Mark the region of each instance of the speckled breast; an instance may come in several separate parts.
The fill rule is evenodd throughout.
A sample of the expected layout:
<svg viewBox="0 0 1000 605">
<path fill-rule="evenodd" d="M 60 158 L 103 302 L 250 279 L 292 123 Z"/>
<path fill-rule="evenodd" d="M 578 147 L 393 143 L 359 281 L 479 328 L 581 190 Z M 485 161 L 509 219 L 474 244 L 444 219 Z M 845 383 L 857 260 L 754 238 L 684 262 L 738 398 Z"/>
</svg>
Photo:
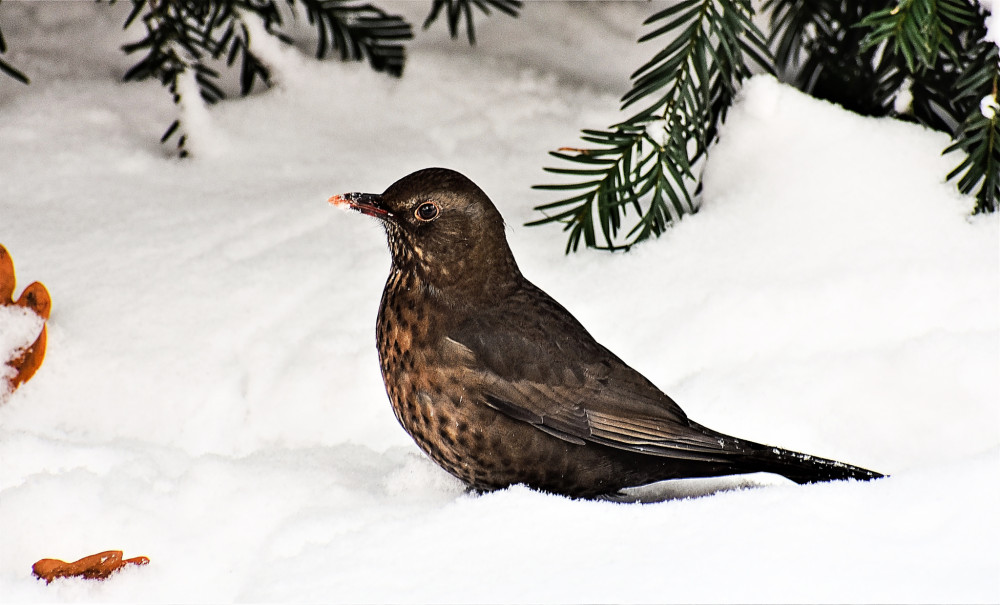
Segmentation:
<svg viewBox="0 0 1000 605">
<path fill-rule="evenodd" d="M 412 277 L 395 271 L 387 281 L 380 308 L 376 333 L 383 378 L 396 418 L 423 451 L 446 470 L 474 488 L 488 490 L 521 483 L 544 489 L 555 489 L 563 484 L 592 480 L 578 476 L 577 458 L 568 449 L 580 447 L 553 438 L 529 425 L 510 418 L 482 403 L 480 395 L 460 379 L 465 370 L 442 356 L 444 310 L 434 309 Z"/>
<path fill-rule="evenodd" d="M 476 484 L 475 460 L 474 451 L 489 448 L 481 431 L 472 430 L 469 401 L 464 389 L 455 378 L 455 372 L 444 366 L 438 357 L 435 333 L 439 332 L 438 318 L 433 317 L 413 278 L 401 272 L 392 272 L 383 294 L 377 325 L 377 343 L 383 377 L 388 395 L 397 419 L 422 450 L 448 471 L 470 484 Z"/>
<path fill-rule="evenodd" d="M 377 325 L 377 342 L 382 372 L 388 395 L 397 419 L 422 450 L 447 471 L 476 489 L 489 490 L 521 483 L 537 488 L 566 493 L 602 493 L 618 489 L 620 466 L 599 453 L 606 448 L 584 448 L 553 437 L 525 423 L 506 416 L 483 403 L 481 394 L 460 379 L 465 370 L 443 354 L 445 310 L 435 308 L 411 277 L 394 271 L 387 282 L 381 303 Z"/>
</svg>

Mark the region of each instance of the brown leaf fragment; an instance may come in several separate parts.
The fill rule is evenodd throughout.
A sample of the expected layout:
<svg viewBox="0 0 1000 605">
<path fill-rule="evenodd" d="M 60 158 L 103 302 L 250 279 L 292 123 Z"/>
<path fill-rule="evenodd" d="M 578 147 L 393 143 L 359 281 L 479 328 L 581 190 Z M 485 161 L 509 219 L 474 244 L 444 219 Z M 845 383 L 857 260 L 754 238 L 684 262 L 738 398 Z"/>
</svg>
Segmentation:
<svg viewBox="0 0 1000 605">
<path fill-rule="evenodd" d="M 123 551 L 112 550 L 99 553 L 85 557 L 71 563 L 56 559 L 43 559 L 36 562 L 33 566 L 33 574 L 40 579 L 45 580 L 47 584 L 60 577 L 81 577 L 89 579 L 106 579 L 114 572 L 129 564 L 144 565 L 149 563 L 149 558 L 142 556 L 123 560 Z"/>
<path fill-rule="evenodd" d="M 9 253 L 4 246 L 0 245 L 0 304 L 11 304 L 14 288 L 16 283 L 15 278 L 13 261 Z"/>
</svg>

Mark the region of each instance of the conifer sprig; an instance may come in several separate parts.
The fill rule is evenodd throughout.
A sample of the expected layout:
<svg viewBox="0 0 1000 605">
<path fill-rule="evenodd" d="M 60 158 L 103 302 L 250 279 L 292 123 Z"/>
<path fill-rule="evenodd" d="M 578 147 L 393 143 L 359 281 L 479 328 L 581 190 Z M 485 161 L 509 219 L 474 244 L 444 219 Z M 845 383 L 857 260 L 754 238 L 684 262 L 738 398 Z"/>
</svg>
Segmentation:
<svg viewBox="0 0 1000 605">
<path fill-rule="evenodd" d="M 452 38 L 456 38 L 460 30 L 460 23 L 464 22 L 468 40 L 471 45 L 475 45 L 474 14 L 474 8 L 486 15 L 491 15 L 491 8 L 513 17 L 517 16 L 522 4 L 521 0 L 433 0 L 432 7 L 423 25 L 426 30 L 439 16 L 441 10 L 445 9 L 449 31 Z"/>
<path fill-rule="evenodd" d="M 387 13 L 376 6 L 366 3 L 362 4 L 343 0 L 298 0 L 304 7 L 310 24 L 317 28 L 318 42 L 316 57 L 322 60 L 335 50 L 343 61 L 359 61 L 366 58 L 375 71 L 385 71 L 393 76 L 401 76 L 405 63 L 405 50 L 402 42 L 413 38 L 410 24 L 401 17 Z M 285 0 L 292 4 L 296 0 Z"/>
<path fill-rule="evenodd" d="M 856 26 L 867 13 L 891 7 L 893 0 L 764 0 L 761 12 L 770 13 L 769 46 L 774 49 L 775 67 L 780 79 L 814 96 L 835 102 L 850 110 L 866 115 L 882 115 L 887 111 L 906 78 L 876 47 L 860 48 L 868 32 Z"/>
<path fill-rule="evenodd" d="M 861 51 L 884 44 L 888 45 L 888 51 L 902 55 L 909 72 L 914 73 L 919 67 L 933 70 L 939 56 L 944 53 L 957 60 L 958 51 L 952 39 L 957 30 L 972 25 L 975 14 L 969 14 L 969 5 L 961 0 L 903 0 L 897 4 L 869 13 L 858 23 L 858 27 L 869 29 L 862 42 Z"/>
<path fill-rule="evenodd" d="M 582 241 L 586 246 L 610 250 L 625 249 L 638 242 L 664 232 L 673 222 L 696 210 L 692 195 L 699 178 L 695 175 L 695 166 L 705 155 L 741 81 L 750 75 L 750 60 L 766 68 L 772 61 L 764 37 L 752 21 L 753 11 L 749 0 L 685 0 L 651 16 L 644 24 L 656 27 L 639 42 L 663 38 L 668 40 L 656 55 L 632 74 L 632 88 L 622 99 L 622 109 L 638 104 L 644 107 L 627 120 L 603 130 L 583 130 L 582 140 L 598 147 L 563 148 L 550 155 L 576 166 L 545 169 L 551 173 L 574 177 L 573 182 L 535 186 L 539 189 L 570 192 L 568 197 L 535 208 L 546 216 L 527 224 L 534 226 L 559 221 L 569 233 L 566 251 L 576 250 Z M 633 225 L 621 236 L 629 208 L 637 214 Z"/>
<path fill-rule="evenodd" d="M 945 153 L 959 149 L 967 154 L 967 158 L 946 177 L 950 180 L 960 177 L 957 184 L 960 191 L 967 194 L 975 192 L 977 202 L 974 213 L 995 212 L 1000 204 L 1000 108 L 998 92 L 1000 81 L 1000 58 L 997 46 L 991 43 L 982 43 L 978 54 L 968 69 L 957 82 L 958 102 L 970 107 L 967 116 L 956 130 L 954 137 L 954 144 L 945 149 Z"/>
<path fill-rule="evenodd" d="M 214 104 L 226 96 L 218 82 L 220 75 L 209 63 L 225 56 L 226 65 L 230 66 L 241 57 L 241 94 L 248 94 L 258 78 L 267 86 L 269 71 L 249 50 L 249 34 L 238 12 L 240 2 L 186 0 L 161 3 L 155 0 L 133 0 L 132 9 L 124 24 L 126 29 L 140 17 L 145 27 L 145 37 L 122 47 L 127 54 L 145 53 L 143 57 L 126 72 L 122 80 L 135 81 L 157 79 L 170 91 L 175 105 L 181 102 L 180 79 L 192 71 L 201 97 L 206 103 Z M 178 118 L 164 132 L 160 142 L 165 142 L 176 136 L 178 153 L 182 157 L 189 155 L 186 146 L 187 136 Z M 254 12 L 260 16 L 268 29 L 281 20 L 274 2 L 256 5 Z"/>
<path fill-rule="evenodd" d="M 29 84 L 29 80 L 27 76 L 0 57 L 0 71 L 6 74 L 10 77 L 19 81 L 25 84 Z M 7 52 L 7 47 L 1 30 L 0 32 L 0 55 L 1 55 Z"/>
<path fill-rule="evenodd" d="M 867 30 L 862 48 L 879 48 L 896 60 L 896 68 L 918 85 L 913 87 L 913 115 L 919 121 L 951 131 L 954 143 L 943 152 L 962 150 L 968 155 L 947 177 L 948 181 L 960 176 L 957 183 L 960 192 L 976 196 L 975 213 L 995 211 L 1000 200 L 1000 120 L 997 108 L 998 54 L 996 45 L 983 39 L 986 33 L 984 8 L 970 0 L 900 0 L 898 4 L 867 15 L 856 27 Z"/>
<path fill-rule="evenodd" d="M 545 169 L 550 172 L 575 177 L 571 182 L 536 187 L 571 195 L 536 208 L 546 215 L 528 225 L 561 222 L 569 233 L 567 251 L 576 250 L 580 243 L 603 249 L 624 249 L 648 237 L 658 235 L 682 215 L 696 210 L 697 163 L 703 159 L 740 81 L 749 73 L 745 66 L 751 61 L 772 69 L 804 91 L 866 115 L 895 115 L 952 133 L 953 144 L 944 151 L 963 150 L 968 156 L 946 178 L 956 179 L 959 190 L 977 196 L 976 212 L 996 211 L 1000 195 L 1000 112 L 997 105 L 998 62 L 996 46 L 985 41 L 984 10 L 972 0 L 765 0 L 762 8 L 771 15 L 771 32 L 765 45 L 751 21 L 749 3 L 685 1 L 651 17 L 658 27 L 640 40 L 665 36 L 664 49 L 633 75 L 633 88 L 623 99 L 623 109 L 642 102 L 647 105 L 628 120 L 604 130 L 584 130 L 583 140 L 597 147 L 563 148 L 550 155 L 579 166 Z M 637 214 L 634 224 L 621 238 L 625 214 L 631 209 Z"/>
<path fill-rule="evenodd" d="M 278 0 L 132 0 L 133 7 L 124 24 L 125 29 L 140 17 L 146 29 L 145 37 L 122 48 L 127 53 L 145 52 L 145 56 L 125 74 L 124 81 L 134 81 L 155 78 L 168 88 L 176 105 L 182 100 L 178 79 L 192 71 L 201 96 L 206 103 L 213 104 L 227 96 L 219 83 L 220 73 L 213 67 L 224 61 L 228 69 L 240 61 L 240 95 L 249 95 L 257 82 L 270 86 L 270 70 L 251 50 L 250 34 L 244 16 L 254 15 L 262 21 L 265 31 L 286 43 L 293 41 L 279 29 L 283 23 Z M 344 0 L 285 0 L 294 11 L 296 1 L 301 5 L 309 22 L 317 31 L 317 59 L 336 53 L 343 60 L 367 60 L 373 69 L 401 76 L 405 58 L 402 42 L 413 36 L 409 24 L 400 17 L 391 15 L 372 5 Z M 165 142 L 176 136 L 179 156 L 187 156 L 186 135 L 178 118 L 166 130 L 160 142 Z"/>
<path fill-rule="evenodd" d="M 122 47 L 127 54 L 144 53 L 143 57 L 126 72 L 124 81 L 159 80 L 171 93 L 174 103 L 180 105 L 182 98 L 181 78 L 192 72 L 203 102 L 213 104 L 227 96 L 220 83 L 222 63 L 230 70 L 238 60 L 240 93 L 244 96 L 251 93 L 257 83 L 270 87 L 270 70 L 251 50 L 250 34 L 243 17 L 254 14 L 263 23 L 265 31 L 286 43 L 292 43 L 291 38 L 280 30 L 285 16 L 295 17 L 299 7 L 316 33 L 316 58 L 321 59 L 335 55 L 344 61 L 367 61 L 374 70 L 400 77 L 405 64 L 404 42 L 412 38 L 411 25 L 401 17 L 388 13 L 373 4 L 356 0 L 251 0 L 131 0 L 132 8 L 124 23 L 126 29 L 140 18 L 145 27 L 145 37 Z M 477 10 L 489 16 L 491 9 L 516 17 L 522 4 L 521 0 L 433 0 L 431 12 L 425 23 L 427 28 L 445 8 L 452 37 L 457 36 L 460 22 L 464 22 L 470 43 L 475 41 L 473 13 Z M 176 139 L 179 156 L 185 157 L 187 137 L 180 119 L 175 119 L 165 131 L 160 142 Z M 26 84 L 30 81 L 25 75 L 0 57 L 0 72 Z M 0 56 L 6 52 L 6 43 L 0 31 Z M 103 0 L 114 5 L 118 0 Z"/>
</svg>

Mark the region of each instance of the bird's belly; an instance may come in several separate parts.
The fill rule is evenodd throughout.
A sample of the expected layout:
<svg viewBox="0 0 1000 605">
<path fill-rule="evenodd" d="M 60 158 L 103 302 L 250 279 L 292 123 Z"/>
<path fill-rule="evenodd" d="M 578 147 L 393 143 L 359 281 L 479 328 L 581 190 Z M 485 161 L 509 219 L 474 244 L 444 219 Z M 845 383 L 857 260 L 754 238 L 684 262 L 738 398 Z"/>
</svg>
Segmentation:
<svg viewBox="0 0 1000 605">
<path fill-rule="evenodd" d="M 388 394 L 397 419 L 424 452 L 443 468 L 476 490 L 491 490 L 519 484 L 557 493 L 579 496 L 591 496 L 614 492 L 634 482 L 628 467 L 617 452 L 603 446 L 574 444 L 552 436 L 527 423 L 508 417 L 479 401 L 460 386 L 445 379 L 438 382 L 423 375 L 402 370 L 395 372 L 386 367 L 390 374 L 385 376 Z"/>
</svg>

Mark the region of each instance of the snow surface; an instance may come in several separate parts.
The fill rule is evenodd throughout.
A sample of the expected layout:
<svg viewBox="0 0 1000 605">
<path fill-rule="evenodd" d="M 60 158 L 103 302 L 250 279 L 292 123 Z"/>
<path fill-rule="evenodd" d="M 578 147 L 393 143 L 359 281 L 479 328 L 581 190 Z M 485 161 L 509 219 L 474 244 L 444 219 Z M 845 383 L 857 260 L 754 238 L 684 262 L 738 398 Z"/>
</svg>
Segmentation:
<svg viewBox="0 0 1000 605">
<path fill-rule="evenodd" d="M 998 7 L 996 0 L 979 0 L 979 4 L 987 12 L 985 20 L 987 31 L 985 39 L 993 42 L 1000 46 L 1000 10 L 996 10 Z"/>
<path fill-rule="evenodd" d="M 204 120 L 191 135 L 197 158 L 180 162 L 156 142 L 176 110 L 158 83 L 122 84 L 118 79 L 131 62 L 115 48 L 139 33 L 119 31 L 127 6 L 4 1 L 0 14 L 10 61 L 32 77 L 31 87 L 0 79 L 0 239 L 16 261 L 20 287 L 40 279 L 53 295 L 46 363 L 0 407 L 0 600 L 172 602 L 996 602 L 1000 597 L 1000 313 L 1000 228 L 996 215 L 970 217 L 973 201 L 942 180 L 961 157 L 940 155 L 949 137 L 905 122 L 859 117 L 762 77 L 749 81 L 706 165 L 702 210 L 659 239 L 622 256 L 589 251 L 566 257 L 559 229 L 522 227 L 552 195 L 529 187 L 558 179 L 541 171 L 548 150 L 578 142 L 578 130 L 614 123 L 627 75 L 653 51 L 633 44 L 651 4 L 529 4 L 520 20 L 498 18 L 482 25 L 476 50 L 448 41 L 441 22 L 413 42 L 404 78 L 395 81 L 358 65 L 314 62 L 293 49 L 266 48 L 279 87 L 252 98 L 183 110 Z M 510 242 L 525 274 L 572 310 L 597 338 L 678 400 L 695 420 L 732 434 L 874 468 L 893 475 L 886 480 L 798 486 L 772 475 L 668 482 L 634 491 L 638 503 L 572 501 L 519 487 L 475 497 L 423 456 L 394 420 L 381 384 L 374 344 L 374 319 L 389 260 L 382 231 L 367 217 L 334 212 L 326 198 L 347 191 L 378 191 L 412 170 L 437 164 L 463 171 L 489 193 L 507 219 Z M 31 577 L 32 562 L 45 556 L 70 560 L 110 548 L 152 560 L 102 583 L 73 579 L 46 584 Z M 424 2 L 397 6 L 420 24 Z"/>
</svg>

